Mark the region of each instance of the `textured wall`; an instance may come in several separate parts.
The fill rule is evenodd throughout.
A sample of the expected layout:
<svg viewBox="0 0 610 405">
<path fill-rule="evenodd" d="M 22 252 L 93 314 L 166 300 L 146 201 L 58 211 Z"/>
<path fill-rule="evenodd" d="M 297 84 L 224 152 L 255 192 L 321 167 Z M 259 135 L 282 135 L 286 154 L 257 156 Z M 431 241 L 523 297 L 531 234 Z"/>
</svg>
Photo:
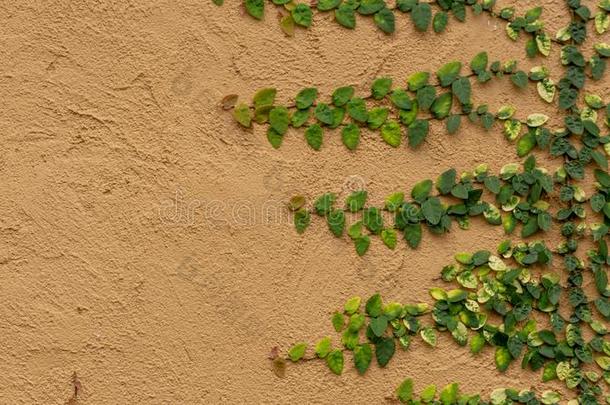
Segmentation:
<svg viewBox="0 0 610 405">
<path fill-rule="evenodd" d="M 428 383 L 445 384 L 457 379 L 467 391 L 503 386 L 538 386 L 539 377 L 514 366 L 503 376 L 494 369 L 491 351 L 474 358 L 443 336 L 436 351 L 415 342 L 411 351 L 397 354 L 386 370 L 373 367 L 363 379 L 350 366 L 341 378 L 333 375 L 319 361 L 288 367 L 286 379 L 275 378 L 266 356 L 272 346 L 286 347 L 298 340 L 312 341 L 332 333 L 329 316 L 348 296 L 379 291 L 392 300 L 428 300 L 427 289 L 454 252 L 494 246 L 502 239 L 501 230 L 474 221 L 471 230 L 438 237 L 426 234 L 421 249 L 388 251 L 375 239 L 367 256 L 357 258 L 349 241 L 334 238 L 320 223 L 299 237 L 288 222 L 282 204 L 297 191 L 311 197 L 325 191 L 346 192 L 346 182 L 364 181 L 373 202 L 453 166 L 462 171 L 486 161 L 495 169 L 518 158 L 497 130 L 488 133 L 468 124 L 451 137 L 438 122 L 424 145 L 417 150 L 388 148 L 376 134 L 366 134 L 358 151 L 351 153 L 342 146 L 338 134 L 329 135 L 321 152 L 312 152 L 300 132 L 289 133 L 279 152 L 269 146 L 262 128 L 244 132 L 217 105 L 225 94 L 236 93 L 248 100 L 258 87 L 276 86 L 280 102 L 289 100 L 304 86 L 316 85 L 324 96 L 340 85 L 355 84 L 363 95 L 376 75 L 390 75 L 399 83 L 415 70 L 435 69 L 448 60 L 469 61 L 476 53 L 487 49 L 491 59 L 524 58 L 524 41 L 510 42 L 496 19 L 469 16 L 467 25 L 451 21 L 446 34 L 417 34 L 406 16 L 397 19 L 397 33 L 389 38 L 377 30 L 370 19 L 359 19 L 357 31 L 343 30 L 327 16 L 316 15 L 313 28 L 288 39 L 282 33 L 271 9 L 262 23 L 245 16 L 235 0 L 217 8 L 209 1 L 4 2 L 0 7 L 0 179 L 0 404 L 97 404 L 380 403 L 407 376 L 415 377 L 417 390 Z M 474 95 L 476 101 L 488 101 L 492 109 L 511 102 L 522 115 L 537 112 L 553 113 L 530 88 L 516 92 L 507 80 L 490 83 Z M 552 33 L 569 21 L 562 1 L 546 1 L 543 17 Z M 522 69 L 547 62 L 557 78 L 562 69 L 552 60 L 524 60 Z M 521 12 L 541 1 L 514 1 Z M 72 374 L 77 373 L 79 395 L 74 402 Z M 596 84 L 598 92 L 608 92 L 608 82 Z M 546 161 L 550 169 L 561 162 Z"/>
</svg>

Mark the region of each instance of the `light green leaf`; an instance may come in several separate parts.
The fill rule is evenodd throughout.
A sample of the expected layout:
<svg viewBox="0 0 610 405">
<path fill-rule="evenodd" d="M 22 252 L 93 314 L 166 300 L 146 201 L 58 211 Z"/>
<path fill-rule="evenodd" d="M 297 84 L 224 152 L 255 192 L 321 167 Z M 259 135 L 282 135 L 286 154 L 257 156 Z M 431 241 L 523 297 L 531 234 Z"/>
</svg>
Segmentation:
<svg viewBox="0 0 610 405">
<path fill-rule="evenodd" d="M 324 337 L 316 343 L 315 350 L 316 355 L 320 358 L 324 358 L 328 355 L 331 350 L 332 345 L 330 337 Z"/>
<path fill-rule="evenodd" d="M 357 296 L 356 296 L 349 298 L 346 302 L 344 306 L 344 311 L 348 314 L 350 315 L 358 311 L 360 307 L 361 303 L 361 297 Z"/>
<path fill-rule="evenodd" d="M 301 342 L 296 344 L 288 351 L 288 355 L 291 361 L 295 362 L 301 359 L 304 355 L 307 348 L 307 343 L 305 343 Z"/>
<path fill-rule="evenodd" d="M 382 126 L 381 131 L 381 135 L 384 141 L 388 144 L 393 147 L 398 147 L 401 142 L 401 128 L 398 122 L 392 120 L 387 122 Z"/>
<path fill-rule="evenodd" d="M 386 228 L 381 233 L 381 238 L 385 245 L 391 249 L 395 249 L 397 242 L 397 234 L 395 230 L 394 229 Z"/>
<path fill-rule="evenodd" d="M 412 400 L 413 394 L 413 383 L 412 379 L 406 378 L 400 385 L 397 389 L 396 394 L 399 401 L 403 403 L 407 403 Z"/>
<path fill-rule="evenodd" d="M 543 100 L 549 103 L 553 102 L 556 92 L 556 88 L 554 83 L 550 78 L 545 78 L 537 83 L 537 89 L 538 93 Z"/>
<path fill-rule="evenodd" d="M 430 327 L 425 327 L 421 329 L 420 334 L 422 338 L 425 342 L 431 346 L 435 347 L 437 343 L 437 339 L 436 332 Z"/>
<path fill-rule="evenodd" d="M 538 127 L 543 125 L 548 121 L 549 117 L 546 115 L 539 113 L 533 113 L 535 114 L 530 114 L 527 118 L 527 125 L 530 127 Z"/>
<path fill-rule="evenodd" d="M 251 125 L 252 117 L 251 112 L 248 106 L 244 103 L 241 103 L 235 107 L 233 111 L 233 117 L 238 123 L 244 127 L 250 127 Z"/>
<path fill-rule="evenodd" d="M 339 349 L 335 349 L 329 353 L 326 357 L 326 362 L 329 368 L 334 374 L 341 375 L 344 365 L 344 357 L 343 352 Z"/>
<path fill-rule="evenodd" d="M 506 371 L 511 361 L 511 356 L 509 351 L 506 347 L 498 346 L 495 351 L 495 361 L 497 369 L 501 372 Z"/>
<path fill-rule="evenodd" d="M 440 400 L 443 405 L 452 405 L 457 404 L 459 391 L 459 387 L 457 383 L 453 383 L 446 386 L 442 391 L 440 395 Z"/>
</svg>

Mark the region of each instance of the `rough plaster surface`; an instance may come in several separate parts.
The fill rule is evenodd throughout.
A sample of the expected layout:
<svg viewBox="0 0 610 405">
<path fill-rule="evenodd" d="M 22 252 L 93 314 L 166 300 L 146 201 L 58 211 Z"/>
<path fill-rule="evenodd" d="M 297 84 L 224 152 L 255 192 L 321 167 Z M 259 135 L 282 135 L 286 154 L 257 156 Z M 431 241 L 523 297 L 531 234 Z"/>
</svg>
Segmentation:
<svg viewBox="0 0 610 405">
<path fill-rule="evenodd" d="M 275 378 L 266 356 L 273 345 L 285 349 L 297 340 L 313 341 L 332 332 L 328 316 L 351 295 L 381 292 L 390 300 L 428 301 L 427 289 L 437 283 L 434 279 L 455 252 L 495 246 L 503 237 L 500 230 L 475 221 L 471 230 L 438 237 L 427 234 L 418 252 L 401 246 L 391 253 L 376 239 L 365 258 L 357 258 L 349 241 L 334 238 L 319 221 L 303 236 L 296 235 L 288 221 L 282 204 L 296 192 L 312 197 L 328 190 L 345 194 L 354 180 L 365 184 L 373 201 L 379 202 L 390 192 L 409 189 L 416 181 L 437 175 L 451 166 L 463 171 L 485 161 L 495 170 L 517 157 L 497 129 L 489 133 L 468 125 L 451 137 L 436 123 L 426 143 L 418 150 L 388 148 L 376 134 L 366 134 L 358 151 L 351 153 L 341 145 L 338 134 L 329 136 L 318 154 L 307 147 L 300 130 L 289 134 L 279 152 L 269 147 L 262 128 L 244 132 L 218 106 L 223 95 L 235 93 L 248 100 L 258 87 L 277 86 L 279 100 L 289 101 L 300 88 L 315 84 L 326 97 L 338 85 L 355 84 L 363 95 L 374 77 L 388 74 L 399 82 L 417 70 L 433 70 L 453 58 L 468 62 L 476 53 L 487 49 L 491 59 L 524 58 L 524 41 L 510 42 L 496 19 L 469 16 L 467 25 L 452 21 L 444 35 L 416 33 L 407 17 L 398 18 L 396 35 L 387 37 L 375 29 L 370 19 L 359 19 L 357 31 L 343 30 L 327 16 L 316 15 L 313 29 L 299 30 L 292 39 L 283 36 L 271 9 L 262 23 L 246 17 L 235 0 L 218 9 L 209 1 L 100 1 L 90 2 L 5 2 L 0 7 L 0 123 L 2 140 L 0 152 L 0 404 L 288 404 L 380 404 L 407 375 L 415 378 L 416 388 L 458 380 L 466 391 L 487 391 L 498 386 L 539 387 L 539 376 L 513 367 L 503 376 L 494 369 L 491 351 L 474 358 L 444 336 L 435 351 L 416 341 L 411 351 L 398 354 L 386 369 L 372 368 L 363 379 L 349 366 L 342 377 L 334 376 L 319 361 L 288 367 L 286 379 Z M 476 101 L 488 101 L 493 110 L 505 103 L 514 103 L 523 116 L 532 112 L 555 113 L 530 90 L 515 92 L 507 81 L 496 81 L 475 92 Z M 569 21 L 562 1 L 545 1 L 543 17 L 552 33 Z M 557 78 L 562 69 L 551 59 L 522 61 L 522 69 L 546 62 Z M 541 1 L 518 1 L 521 12 Z M 73 372 L 78 375 L 79 395 L 74 401 Z M 608 81 L 596 84 L 598 92 L 608 92 Z M 551 169 L 560 162 L 544 160 Z"/>
</svg>

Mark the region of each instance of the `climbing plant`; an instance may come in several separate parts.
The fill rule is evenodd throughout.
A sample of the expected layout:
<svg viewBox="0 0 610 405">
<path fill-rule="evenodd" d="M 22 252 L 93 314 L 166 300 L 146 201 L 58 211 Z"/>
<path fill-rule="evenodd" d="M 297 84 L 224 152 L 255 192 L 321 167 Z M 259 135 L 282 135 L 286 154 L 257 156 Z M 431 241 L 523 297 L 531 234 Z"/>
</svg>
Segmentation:
<svg viewBox="0 0 610 405">
<path fill-rule="evenodd" d="M 417 31 L 443 32 L 451 17 L 464 22 L 467 15 L 486 14 L 506 21 L 506 32 L 513 41 L 526 33 L 526 56 L 550 55 L 555 42 L 564 76 L 552 78 L 548 67 L 538 65 L 527 72 L 518 69 L 516 61 L 489 61 L 487 52 L 480 52 L 469 61 L 469 72 L 463 73 L 463 61 L 451 61 L 434 72 L 415 72 L 402 84 L 388 77 L 374 79 L 367 94 L 357 95 L 355 84 L 345 84 L 323 99 L 315 86 L 300 90 L 291 104 L 276 105 L 276 88 L 260 89 L 250 102 L 240 102 L 237 95 L 226 96 L 221 103 L 242 127 L 265 126 L 269 143 L 277 150 L 287 135 L 302 127 L 305 140 L 315 151 L 323 148 L 325 133 L 340 132 L 342 142 L 350 151 L 359 147 L 362 131 L 377 133 L 387 145 L 396 148 L 405 140 L 414 149 L 427 140 L 431 120 L 443 121 L 449 135 L 458 132 L 464 118 L 491 131 L 498 125 L 508 141 L 515 142 L 517 156 L 524 159 L 523 164 L 508 163 L 497 173 L 491 173 L 485 164 L 459 175 L 455 169 L 446 170 L 435 179 L 422 179 L 409 190 L 398 190 L 385 198 L 383 206 L 368 205 L 368 190 L 357 190 L 344 197 L 330 191 L 310 199 L 298 194 L 288 202 L 298 234 L 322 220 L 335 237 L 353 241 L 357 255 L 368 253 L 372 238 L 378 237 L 389 250 L 398 248 L 401 238 L 410 249 L 417 249 L 427 231 L 440 234 L 451 231 L 454 221 L 461 230 L 469 229 L 471 217 L 482 216 L 487 224 L 502 226 L 508 236 L 518 232 L 523 241 L 506 239 L 493 251 L 457 252 L 453 262 L 440 269 L 440 284 L 431 288 L 429 302 L 413 303 L 387 302 L 377 292 L 364 301 L 358 296 L 351 297 L 331 317 L 332 328 L 339 334 L 337 340 L 327 336 L 312 344 L 297 342 L 282 355 L 277 349 L 271 355 L 274 373 L 283 377 L 287 363 L 317 360 L 326 364 L 332 373 L 341 375 L 350 359 L 358 374 L 365 375 L 373 363 L 387 368 L 398 350 L 408 350 L 416 338 L 435 348 L 440 339 L 451 339 L 477 357 L 493 351 L 492 361 L 500 372 L 519 366 L 539 373 L 542 382 L 563 384 L 573 394 L 569 404 L 610 404 L 610 341 L 607 337 L 610 318 L 610 288 L 608 282 L 610 215 L 610 177 L 607 157 L 610 153 L 610 89 L 605 72 L 610 45 L 588 36 L 605 34 L 610 26 L 610 0 L 601 0 L 594 11 L 579 0 L 565 1 L 571 22 L 552 36 L 545 29 L 540 6 L 518 15 L 512 7 L 496 11 L 494 0 L 440 0 L 434 1 L 398 0 L 389 4 L 382 0 L 322 0 L 309 4 L 285 0 L 244 0 L 243 5 L 250 16 L 262 20 L 267 6 L 282 10 L 279 24 L 287 35 L 293 35 L 296 26 L 311 27 L 317 13 L 332 13 L 336 22 L 347 28 L 356 28 L 357 15 L 370 16 L 381 31 L 392 34 L 397 16 L 408 13 Z M 414 381 L 407 377 L 394 391 L 395 400 L 410 404 L 555 404 L 563 400 L 553 389 L 541 393 L 503 388 L 475 395 L 461 394 L 457 383 L 448 384 L 439 393 L 433 384 L 415 394 Z M 548 115 L 532 112 L 519 117 L 511 104 L 492 112 L 486 104 L 473 105 L 473 84 L 507 77 L 519 89 L 534 84 L 541 99 L 556 106 L 564 126 L 552 129 Z M 563 162 L 553 173 L 538 166 L 533 153 L 537 149 Z M 546 236 L 552 229 L 562 237 L 558 245 L 531 238 Z M 586 92 L 588 80 L 601 81 L 602 95 Z"/>
</svg>

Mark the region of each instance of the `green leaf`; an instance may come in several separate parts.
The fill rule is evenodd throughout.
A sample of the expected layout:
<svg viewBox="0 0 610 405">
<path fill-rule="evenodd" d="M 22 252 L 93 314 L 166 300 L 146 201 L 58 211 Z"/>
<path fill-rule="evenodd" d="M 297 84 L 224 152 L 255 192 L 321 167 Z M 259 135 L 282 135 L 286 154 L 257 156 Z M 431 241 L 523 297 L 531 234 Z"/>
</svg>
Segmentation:
<svg viewBox="0 0 610 405">
<path fill-rule="evenodd" d="M 395 230 L 390 228 L 385 228 L 381 233 L 381 238 L 385 245 L 392 250 L 395 249 L 397 242 L 397 234 Z"/>
<path fill-rule="evenodd" d="M 370 245 L 370 237 L 365 235 L 359 237 L 354 240 L 356 251 L 359 256 L 362 256 L 367 252 Z"/>
<path fill-rule="evenodd" d="M 305 137 L 310 147 L 317 151 L 321 148 L 323 141 L 323 131 L 319 124 L 313 124 L 308 127 L 305 131 Z"/>
<path fill-rule="evenodd" d="M 444 93 L 438 96 L 432 105 L 431 110 L 434 115 L 436 119 L 442 119 L 448 116 L 451 111 L 453 97 L 452 93 Z"/>
<path fill-rule="evenodd" d="M 442 391 L 440 395 L 440 400 L 443 405 L 453 405 L 458 403 L 459 387 L 457 383 L 453 383 L 446 386 Z"/>
<path fill-rule="evenodd" d="M 471 353 L 476 354 L 480 352 L 483 348 L 485 344 L 485 339 L 482 334 L 477 334 L 472 337 L 472 338 L 470 342 L 470 349 Z"/>
<path fill-rule="evenodd" d="M 335 312 L 331 318 L 331 322 L 334 328 L 337 332 L 339 332 L 343 329 L 344 325 L 344 318 L 342 314 L 338 312 Z"/>
<path fill-rule="evenodd" d="M 274 107 L 269 113 L 269 124 L 279 135 L 283 135 L 287 131 L 290 121 L 289 112 L 286 107 Z"/>
<path fill-rule="evenodd" d="M 304 27 L 310 27 L 312 22 L 312 10 L 308 5 L 303 3 L 298 3 L 292 11 L 291 14 L 293 18 L 295 23 Z"/>
<path fill-rule="evenodd" d="M 385 107 L 373 107 L 368 113 L 368 118 L 367 122 L 370 129 L 377 129 L 383 125 L 387 118 L 389 114 L 389 109 Z"/>
<path fill-rule="evenodd" d="M 354 313 L 358 312 L 359 309 L 361 304 L 361 297 L 357 296 L 356 296 L 349 298 L 346 302 L 344 306 L 344 311 L 348 314 L 350 315 Z"/>
<path fill-rule="evenodd" d="M 432 24 L 434 32 L 439 33 L 443 32 L 445 29 L 447 25 L 448 21 L 448 15 L 446 12 L 442 11 L 438 11 L 434 16 Z"/>
<path fill-rule="evenodd" d="M 424 216 L 429 223 L 433 225 L 439 224 L 443 213 L 443 209 L 440 201 L 437 197 L 433 197 L 426 200 L 422 205 L 422 212 Z"/>
<path fill-rule="evenodd" d="M 343 352 L 339 349 L 335 349 L 329 353 L 326 357 L 326 362 L 329 368 L 334 374 L 341 375 L 344 365 L 344 357 Z"/>
<path fill-rule="evenodd" d="M 522 71 L 517 71 L 510 76 L 511 80 L 517 87 L 521 88 L 525 88 L 527 85 L 528 81 L 528 77 L 526 73 Z"/>
<path fill-rule="evenodd" d="M 488 61 L 488 57 L 487 52 L 481 52 L 474 57 L 470 63 L 471 70 L 475 73 L 478 74 L 483 71 L 487 70 Z"/>
<path fill-rule="evenodd" d="M 347 111 L 351 118 L 357 121 L 362 122 L 366 122 L 368 119 L 368 113 L 366 107 L 365 101 L 361 98 L 352 98 L 347 104 Z"/>
<path fill-rule="evenodd" d="M 387 8 L 383 8 L 374 15 L 374 22 L 380 30 L 387 34 L 392 34 L 395 30 L 395 16 L 393 12 Z"/>
<path fill-rule="evenodd" d="M 420 397 L 421 401 L 426 402 L 424 403 L 429 403 L 433 401 L 436 395 L 436 386 L 432 384 L 428 386 L 421 392 Z"/>
<path fill-rule="evenodd" d="M 461 124 L 461 116 L 457 114 L 453 115 L 450 115 L 446 121 L 446 125 L 448 133 L 452 134 L 456 133 L 459 128 Z"/>
<path fill-rule="evenodd" d="M 398 122 L 392 120 L 387 122 L 382 126 L 381 131 L 381 135 L 384 141 L 388 144 L 393 147 L 398 147 L 401 142 L 401 128 Z"/>
<path fill-rule="evenodd" d="M 523 157 L 529 154 L 536 145 L 536 140 L 535 133 L 530 131 L 526 133 L 521 137 L 517 143 L 517 154 L 519 157 Z"/>
<path fill-rule="evenodd" d="M 379 100 L 385 97 L 389 92 L 391 88 L 392 84 L 392 78 L 383 77 L 375 80 L 372 85 L 371 89 L 372 95 L 374 99 Z"/>
<path fill-rule="evenodd" d="M 346 86 L 338 88 L 333 92 L 332 97 L 333 104 L 338 107 L 344 106 L 353 96 L 355 91 L 353 86 Z"/>
<path fill-rule="evenodd" d="M 397 107 L 401 109 L 408 110 L 412 110 L 413 104 L 408 94 L 405 90 L 401 89 L 396 89 L 392 92 L 391 99 L 392 103 Z"/>
<path fill-rule="evenodd" d="M 361 0 L 359 5 L 358 12 L 363 15 L 372 15 L 380 10 L 385 7 L 385 0 Z"/>
<path fill-rule="evenodd" d="M 296 107 L 299 109 L 305 109 L 311 107 L 318 95 L 318 90 L 315 88 L 305 88 L 298 93 L 296 97 Z"/>
<path fill-rule="evenodd" d="M 335 18 L 338 23 L 343 26 L 347 28 L 351 29 L 355 28 L 356 23 L 356 19 L 354 9 L 348 5 L 344 3 L 339 6 L 335 11 Z"/>
<path fill-rule="evenodd" d="M 294 212 L 294 222 L 295 228 L 298 234 L 302 234 L 306 229 L 309 226 L 311 218 L 308 210 L 302 208 Z"/>
<path fill-rule="evenodd" d="M 396 395 L 399 401 L 403 403 L 407 403 L 412 400 L 413 394 L 413 383 L 412 379 L 407 378 L 399 386 L 396 391 Z"/>
<path fill-rule="evenodd" d="M 429 25 L 432 18 L 432 10 L 430 5 L 426 3 L 421 3 L 414 6 L 411 11 L 411 17 L 415 26 L 417 30 L 422 31 L 426 31 Z"/>
<path fill-rule="evenodd" d="M 256 92 L 253 99 L 255 110 L 266 106 L 270 106 L 274 104 L 277 91 L 273 88 L 264 88 Z"/>
<path fill-rule="evenodd" d="M 342 133 L 342 140 L 344 145 L 350 150 L 355 150 L 359 144 L 360 136 L 360 129 L 357 125 L 353 123 L 349 123 L 343 128 Z"/>
<path fill-rule="evenodd" d="M 347 197 L 346 202 L 346 207 L 352 212 L 356 212 L 361 210 L 364 206 L 366 202 L 367 196 L 367 191 L 363 190 L 359 190 L 361 191 L 356 191 Z"/>
<path fill-rule="evenodd" d="M 606 172 L 599 169 L 595 169 L 594 174 L 595 178 L 600 185 L 604 188 L 610 188 L 610 175 Z"/>
<path fill-rule="evenodd" d="M 469 80 L 465 77 L 461 77 L 452 83 L 452 91 L 457 97 L 461 104 L 469 104 L 471 95 L 471 85 Z"/>
<path fill-rule="evenodd" d="M 385 367 L 393 356 L 395 352 L 395 343 L 393 337 L 388 337 L 379 339 L 375 344 L 375 355 L 378 363 L 380 367 Z"/>
<path fill-rule="evenodd" d="M 501 372 L 506 371 L 512 359 L 509 351 L 506 347 L 498 346 L 495 351 L 495 361 L 497 369 Z"/>
<path fill-rule="evenodd" d="M 415 184 L 411 191 L 411 196 L 416 202 L 423 203 L 427 199 L 432 189 L 433 183 L 431 180 L 427 179 L 419 182 Z"/>
<path fill-rule="evenodd" d="M 375 335 L 375 336 L 380 337 L 384 334 L 387 328 L 388 324 L 388 319 L 384 316 L 380 316 L 378 317 L 372 318 L 370 321 L 370 325 L 371 329 Z"/>
<path fill-rule="evenodd" d="M 333 234 L 333 235 L 337 237 L 341 237 L 343 233 L 345 226 L 345 213 L 341 210 L 336 209 L 332 211 L 327 215 L 327 222 L 329 229 Z"/>
<path fill-rule="evenodd" d="M 241 103 L 235 107 L 233 111 L 233 116 L 236 121 L 241 125 L 246 128 L 251 126 L 252 117 L 251 112 L 248 106 L 244 103 Z"/>
<path fill-rule="evenodd" d="M 249 14 L 253 17 L 260 20 L 263 18 L 264 12 L 264 0 L 245 0 L 244 2 L 245 8 L 248 14 Z"/>
<path fill-rule="evenodd" d="M 295 362 L 301 359 L 304 355 L 307 348 L 307 343 L 297 343 L 288 351 L 288 355 L 291 361 Z"/>
<path fill-rule="evenodd" d="M 318 0 L 317 5 L 317 9 L 321 11 L 327 11 L 331 10 L 335 8 L 341 4 L 342 0 Z"/>
<path fill-rule="evenodd" d="M 323 103 L 319 103 L 316 107 L 314 112 L 316 119 L 325 124 L 329 125 L 333 124 L 334 118 L 333 111 L 327 104 Z"/>
<path fill-rule="evenodd" d="M 354 360 L 355 366 L 359 374 L 363 375 L 369 367 L 371 363 L 372 359 L 372 351 L 371 346 L 367 343 L 363 343 L 365 344 L 357 345 L 354 349 Z"/>
<path fill-rule="evenodd" d="M 448 194 L 452 189 L 456 183 L 456 179 L 457 173 L 455 169 L 449 169 L 441 174 L 436 181 L 436 187 L 439 192 L 443 195 Z"/>
<path fill-rule="evenodd" d="M 404 236 L 407 243 L 412 249 L 416 249 L 419 245 L 421 241 L 422 237 L 422 232 L 421 223 L 415 224 L 407 224 L 404 230 Z"/>
<path fill-rule="evenodd" d="M 438 70 L 437 75 L 439 82 L 442 87 L 446 87 L 452 84 L 454 80 L 458 77 L 462 66 L 461 62 L 457 61 L 453 61 L 446 64 Z"/>
<path fill-rule="evenodd" d="M 429 130 L 429 122 L 426 120 L 415 120 L 408 128 L 408 132 L 409 146 L 414 148 L 420 145 L 424 141 L 428 134 Z"/>
<path fill-rule="evenodd" d="M 269 127 L 267 131 L 267 138 L 270 143 L 274 149 L 278 149 L 281 145 L 283 140 L 283 135 L 280 134 L 271 127 Z"/>
<path fill-rule="evenodd" d="M 375 207 L 371 207 L 364 210 L 363 217 L 363 223 L 371 232 L 375 234 L 379 234 L 383 228 L 383 217 L 381 212 L 379 208 Z"/>
<path fill-rule="evenodd" d="M 421 329 L 420 334 L 423 340 L 428 344 L 433 347 L 435 347 L 437 343 L 437 339 L 436 332 L 430 327 L 425 327 Z"/>
<path fill-rule="evenodd" d="M 318 215 L 323 216 L 327 215 L 331 210 L 336 199 L 336 195 L 332 193 L 325 193 L 316 200 L 314 204 L 314 207 Z"/>
<path fill-rule="evenodd" d="M 382 314 L 383 304 L 382 299 L 379 293 L 376 293 L 367 300 L 365 307 L 366 313 L 372 317 L 378 317 Z"/>
<path fill-rule="evenodd" d="M 417 91 L 416 96 L 417 101 L 419 106 L 422 110 L 427 110 L 431 107 L 434 102 L 436 98 L 436 90 L 434 86 L 426 85 Z"/>
<path fill-rule="evenodd" d="M 296 128 L 298 128 L 302 126 L 309 120 L 310 114 L 309 109 L 304 109 L 306 110 L 297 110 L 292 114 L 291 121 L 291 125 Z"/>
<path fill-rule="evenodd" d="M 404 201 L 404 193 L 400 192 L 399 192 L 389 195 L 385 200 L 385 207 L 388 211 L 393 212 L 394 212 L 401 206 Z"/>
<path fill-rule="evenodd" d="M 422 88 L 428 84 L 429 76 L 429 72 L 418 72 L 411 75 L 407 80 L 409 90 L 414 92 Z"/>
<path fill-rule="evenodd" d="M 331 341 L 330 337 L 324 337 L 316 343 L 315 350 L 316 355 L 320 358 L 324 358 L 328 355 L 331 350 L 332 344 L 331 346 Z"/>
</svg>

